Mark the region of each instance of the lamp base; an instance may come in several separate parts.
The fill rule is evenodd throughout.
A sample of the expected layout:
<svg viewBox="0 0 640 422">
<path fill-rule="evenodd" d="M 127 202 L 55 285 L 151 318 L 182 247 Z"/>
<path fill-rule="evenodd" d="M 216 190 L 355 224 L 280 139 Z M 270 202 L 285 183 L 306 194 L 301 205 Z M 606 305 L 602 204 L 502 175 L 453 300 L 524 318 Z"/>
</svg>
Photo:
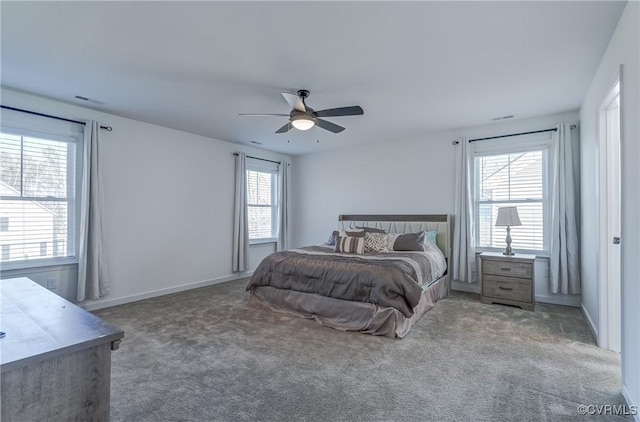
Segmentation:
<svg viewBox="0 0 640 422">
<path fill-rule="evenodd" d="M 512 240 L 510 234 L 510 228 L 508 225 L 506 229 L 507 231 L 506 242 L 507 246 L 505 252 L 504 250 L 503 255 L 507 256 L 511 256 L 515 255 L 511 247 L 511 244 Z"/>
</svg>

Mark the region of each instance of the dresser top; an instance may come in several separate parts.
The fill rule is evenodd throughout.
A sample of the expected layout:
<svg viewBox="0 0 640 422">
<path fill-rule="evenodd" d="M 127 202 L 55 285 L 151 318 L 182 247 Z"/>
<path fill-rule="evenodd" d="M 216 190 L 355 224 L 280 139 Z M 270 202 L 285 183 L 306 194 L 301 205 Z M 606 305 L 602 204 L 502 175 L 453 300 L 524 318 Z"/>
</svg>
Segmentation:
<svg viewBox="0 0 640 422">
<path fill-rule="evenodd" d="M 123 331 L 46 289 L 30 279 L 23 277 L 0 280 L 0 330 L 6 334 L 0 341 L 0 367 L 2 372 L 26 366 L 57 355 L 82 350 L 124 338 Z"/>
<path fill-rule="evenodd" d="M 505 255 L 501 252 L 484 252 L 479 256 L 482 258 L 498 260 L 498 259 L 503 260 L 522 260 L 531 261 L 536 259 L 536 255 L 529 254 L 525 254 Z"/>
</svg>

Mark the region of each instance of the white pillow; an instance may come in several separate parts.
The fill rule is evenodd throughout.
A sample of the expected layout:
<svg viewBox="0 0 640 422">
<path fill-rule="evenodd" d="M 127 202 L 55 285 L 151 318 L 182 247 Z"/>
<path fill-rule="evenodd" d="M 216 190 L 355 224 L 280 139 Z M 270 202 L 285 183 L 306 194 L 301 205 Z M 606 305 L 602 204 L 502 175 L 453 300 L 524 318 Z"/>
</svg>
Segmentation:
<svg viewBox="0 0 640 422">
<path fill-rule="evenodd" d="M 431 269 L 431 275 L 434 280 L 442 275 L 446 271 L 447 267 L 446 259 L 444 255 L 438 246 L 429 241 L 424 242 L 425 250 L 425 254 L 430 255 Z"/>
</svg>

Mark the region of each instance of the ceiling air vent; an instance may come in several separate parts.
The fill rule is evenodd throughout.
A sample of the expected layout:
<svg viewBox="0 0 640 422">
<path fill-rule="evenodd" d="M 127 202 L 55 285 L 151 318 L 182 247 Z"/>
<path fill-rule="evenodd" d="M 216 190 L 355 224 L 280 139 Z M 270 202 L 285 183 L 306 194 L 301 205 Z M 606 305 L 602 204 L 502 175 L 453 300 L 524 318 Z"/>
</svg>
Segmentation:
<svg viewBox="0 0 640 422">
<path fill-rule="evenodd" d="M 100 101 L 88 98 L 83 96 L 77 95 L 76 94 L 75 99 L 93 104 L 99 105 L 103 105 L 104 103 Z"/>
</svg>

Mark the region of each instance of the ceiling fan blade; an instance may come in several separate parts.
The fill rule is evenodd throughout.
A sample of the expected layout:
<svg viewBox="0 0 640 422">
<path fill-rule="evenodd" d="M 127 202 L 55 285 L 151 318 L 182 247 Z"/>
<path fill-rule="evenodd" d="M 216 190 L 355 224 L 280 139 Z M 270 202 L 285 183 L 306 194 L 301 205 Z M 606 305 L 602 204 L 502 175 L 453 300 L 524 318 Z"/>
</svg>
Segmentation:
<svg viewBox="0 0 640 422">
<path fill-rule="evenodd" d="M 345 130 L 345 128 L 325 120 L 320 119 L 316 119 L 316 125 L 326 130 L 330 131 L 334 133 L 339 133 Z"/>
<path fill-rule="evenodd" d="M 277 114 L 259 113 L 239 113 L 240 116 L 289 116 L 289 114 Z"/>
<path fill-rule="evenodd" d="M 276 131 L 275 133 L 285 133 L 289 131 L 291 127 L 291 125 L 289 121 L 288 123 L 283 126 Z"/>
<path fill-rule="evenodd" d="M 344 107 L 328 109 L 317 111 L 315 113 L 317 117 L 332 117 L 343 116 L 362 115 L 364 114 L 363 109 L 359 106 L 351 106 L 347 107 Z"/>
<path fill-rule="evenodd" d="M 282 95 L 289 105 L 294 109 L 298 111 L 305 112 L 306 108 L 303 102 L 299 96 L 295 94 L 287 93 L 282 92 Z"/>
</svg>

